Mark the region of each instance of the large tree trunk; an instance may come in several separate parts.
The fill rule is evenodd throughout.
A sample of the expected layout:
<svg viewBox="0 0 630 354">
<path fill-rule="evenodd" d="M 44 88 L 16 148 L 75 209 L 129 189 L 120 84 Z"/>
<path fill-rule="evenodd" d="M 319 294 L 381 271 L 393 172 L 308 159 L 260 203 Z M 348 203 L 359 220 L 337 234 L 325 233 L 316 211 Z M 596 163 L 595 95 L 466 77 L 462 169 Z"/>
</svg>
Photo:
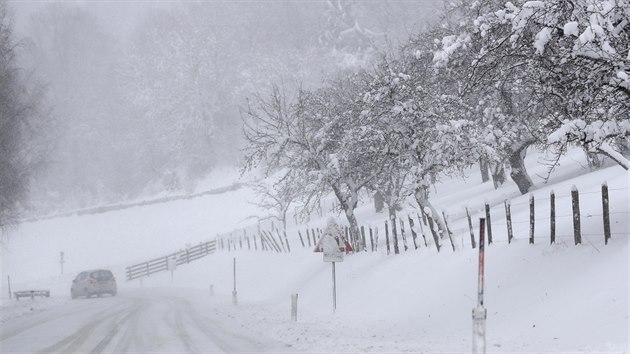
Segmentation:
<svg viewBox="0 0 630 354">
<path fill-rule="evenodd" d="M 604 164 L 604 156 L 600 155 L 600 154 L 595 152 L 591 152 L 585 149 L 584 151 L 586 156 L 587 163 L 589 167 L 590 170 L 593 171 L 602 168 Z"/>
<path fill-rule="evenodd" d="M 480 158 L 479 163 L 480 171 L 481 173 L 482 183 L 484 183 L 490 180 L 489 169 L 489 164 L 488 160 L 484 158 Z"/>
<path fill-rule="evenodd" d="M 375 210 L 376 212 L 380 212 L 383 210 L 384 206 L 384 198 L 381 192 L 379 191 L 377 191 L 374 196 L 374 202 Z"/>
<path fill-rule="evenodd" d="M 627 159 L 630 159 L 630 137 L 620 137 L 615 140 L 615 144 L 614 144 L 620 154 Z"/>
<path fill-rule="evenodd" d="M 531 190 L 533 186 L 533 182 L 529 176 L 524 164 L 524 159 L 526 154 L 527 148 L 527 144 L 512 152 L 510 156 L 509 161 L 511 169 L 510 175 L 512 179 L 517 185 L 522 195 L 527 194 Z"/>
<path fill-rule="evenodd" d="M 415 189 L 414 194 L 415 199 L 421 209 L 430 211 L 430 215 L 437 224 L 438 228 L 438 232 L 440 233 L 440 238 L 447 234 L 446 227 L 442 219 L 439 214 L 436 210 L 432 205 L 428 199 L 428 187 L 419 187 Z"/>
<path fill-rule="evenodd" d="M 494 188 L 497 189 L 505 183 L 506 179 L 505 173 L 505 169 L 503 163 L 495 163 L 491 165 L 492 177 Z"/>
<path fill-rule="evenodd" d="M 356 208 L 358 201 L 351 197 L 347 196 L 342 192 L 340 187 L 333 185 L 332 187 L 335 194 L 343 210 L 349 224 L 350 238 L 349 242 L 359 245 L 359 247 L 363 247 L 360 236 L 359 231 L 358 223 L 356 218 L 354 214 L 354 209 Z"/>
</svg>

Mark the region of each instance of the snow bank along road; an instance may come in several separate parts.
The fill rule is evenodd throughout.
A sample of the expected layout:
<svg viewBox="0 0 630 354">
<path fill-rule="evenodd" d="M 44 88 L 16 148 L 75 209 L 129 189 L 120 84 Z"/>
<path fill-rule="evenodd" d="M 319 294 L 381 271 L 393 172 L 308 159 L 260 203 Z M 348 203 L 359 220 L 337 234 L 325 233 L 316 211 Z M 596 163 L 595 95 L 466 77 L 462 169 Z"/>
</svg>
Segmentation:
<svg viewBox="0 0 630 354">
<path fill-rule="evenodd" d="M 267 343 L 243 336 L 243 328 L 231 329 L 212 317 L 212 311 L 198 301 L 191 301 L 184 295 L 172 290 L 134 289 L 114 297 L 106 297 L 86 299 L 81 298 L 47 310 L 20 317 L 3 324 L 0 331 L 0 353 L 149 353 L 153 352 L 172 353 L 273 352 L 286 352 L 287 348 L 277 343 Z"/>
</svg>

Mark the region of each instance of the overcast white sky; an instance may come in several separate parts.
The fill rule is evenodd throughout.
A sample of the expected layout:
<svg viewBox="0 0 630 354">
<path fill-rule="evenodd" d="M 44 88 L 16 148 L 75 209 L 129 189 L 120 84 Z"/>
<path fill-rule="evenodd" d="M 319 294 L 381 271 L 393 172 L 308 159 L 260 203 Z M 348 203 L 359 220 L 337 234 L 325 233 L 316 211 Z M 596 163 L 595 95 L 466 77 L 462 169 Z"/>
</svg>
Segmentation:
<svg viewBox="0 0 630 354">
<path fill-rule="evenodd" d="M 148 9 L 158 7 L 167 7 L 182 1 L 170 0 L 131 0 L 127 1 L 123 0 L 65 0 L 61 1 L 55 0 L 9 0 L 8 2 L 15 19 L 15 28 L 18 34 L 22 36 L 28 34 L 25 32 L 28 19 L 33 13 L 54 3 L 75 3 L 83 7 L 101 18 L 106 19 L 105 24 L 109 25 L 112 31 L 124 33 L 133 28 L 135 20 L 139 18 L 139 14 Z"/>
</svg>

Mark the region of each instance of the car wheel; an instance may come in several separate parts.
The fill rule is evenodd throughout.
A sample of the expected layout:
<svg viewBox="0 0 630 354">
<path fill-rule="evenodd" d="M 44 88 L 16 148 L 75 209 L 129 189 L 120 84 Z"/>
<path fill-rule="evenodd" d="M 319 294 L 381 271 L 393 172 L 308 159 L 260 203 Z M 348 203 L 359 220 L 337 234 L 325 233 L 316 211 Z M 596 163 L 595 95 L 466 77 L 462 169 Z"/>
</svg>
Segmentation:
<svg viewBox="0 0 630 354">
<path fill-rule="evenodd" d="M 87 299 L 91 297 L 93 295 L 88 291 L 87 287 L 85 290 L 84 288 L 84 294 L 86 298 Z"/>
<path fill-rule="evenodd" d="M 77 296 L 74 291 L 75 290 L 71 289 L 71 297 L 72 299 L 76 299 L 77 297 Z"/>
<path fill-rule="evenodd" d="M 111 294 L 112 296 L 116 296 L 117 295 L 117 291 L 112 291 Z"/>
</svg>

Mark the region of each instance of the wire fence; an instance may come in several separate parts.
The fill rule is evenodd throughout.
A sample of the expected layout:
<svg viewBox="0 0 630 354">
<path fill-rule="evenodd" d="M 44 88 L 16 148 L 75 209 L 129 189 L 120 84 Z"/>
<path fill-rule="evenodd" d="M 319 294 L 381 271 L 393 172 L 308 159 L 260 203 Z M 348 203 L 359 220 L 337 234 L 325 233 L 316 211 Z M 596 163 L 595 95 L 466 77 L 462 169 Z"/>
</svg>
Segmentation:
<svg viewBox="0 0 630 354">
<path fill-rule="evenodd" d="M 485 218 L 489 244 L 497 244 L 526 241 L 533 244 L 545 241 L 549 244 L 560 243 L 565 244 L 571 240 L 576 245 L 586 242 L 606 245 L 611 237 L 625 237 L 629 235 L 628 224 L 630 217 L 630 210 L 609 210 L 609 193 L 623 191 L 627 192 L 630 188 L 610 188 L 604 183 L 599 191 L 590 191 L 580 192 L 574 187 L 569 195 L 556 195 L 552 190 L 548 196 L 530 196 L 528 201 L 512 203 L 509 199 L 495 205 L 486 204 L 470 213 L 468 207 L 463 217 L 457 213 L 451 216 L 443 213 L 440 220 L 433 220 L 433 215 L 426 214 L 420 209 L 414 214 L 399 215 L 395 222 L 385 218 L 371 225 L 359 225 L 359 233 L 355 235 L 345 226 L 345 239 L 349 241 L 354 252 L 360 251 L 377 252 L 392 254 L 423 248 L 433 248 L 440 251 L 446 246 L 454 250 L 460 247 L 476 247 L 478 230 L 474 229 L 471 215 Z M 224 251 L 253 250 L 276 252 L 290 252 L 298 248 L 315 248 L 323 232 L 322 228 L 302 225 L 287 231 L 272 225 L 271 229 L 264 230 L 253 228 L 241 229 L 217 236 L 217 248 Z M 601 203 L 589 203 L 580 207 L 579 202 L 580 197 L 600 194 Z M 570 229 L 574 233 L 566 233 Z"/>
</svg>

